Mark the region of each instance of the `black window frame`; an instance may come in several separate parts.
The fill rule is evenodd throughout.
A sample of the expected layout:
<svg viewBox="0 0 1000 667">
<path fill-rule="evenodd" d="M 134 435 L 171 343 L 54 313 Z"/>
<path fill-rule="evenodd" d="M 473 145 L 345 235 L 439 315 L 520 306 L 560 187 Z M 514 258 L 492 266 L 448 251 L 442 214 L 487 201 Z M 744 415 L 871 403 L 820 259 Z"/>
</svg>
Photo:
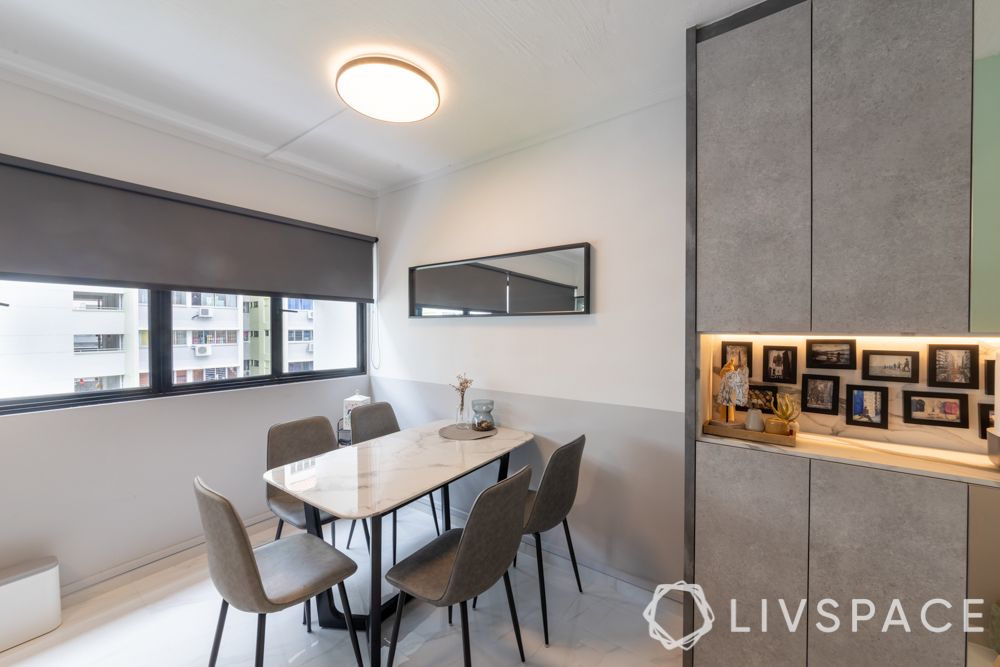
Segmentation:
<svg viewBox="0 0 1000 667">
<path fill-rule="evenodd" d="M 20 274 L 0 273 L 0 281 L 15 281 L 148 289 L 149 386 L 88 393 L 70 393 L 0 399 L 0 415 L 14 414 L 184 395 L 279 385 L 298 382 L 367 375 L 367 302 L 363 300 L 325 297 L 307 294 L 289 294 L 252 290 L 237 292 L 190 286 L 158 286 L 142 284 L 70 279 Z M 203 292 L 250 296 L 265 296 L 272 299 L 270 332 L 283 331 L 283 298 L 307 298 L 316 301 L 335 301 L 355 303 L 357 310 L 357 366 L 352 368 L 293 372 L 284 372 L 283 353 L 284 336 L 271 335 L 271 373 L 267 375 L 179 384 L 173 384 L 173 310 L 172 291 Z M 244 342 L 238 336 L 237 346 Z"/>
</svg>

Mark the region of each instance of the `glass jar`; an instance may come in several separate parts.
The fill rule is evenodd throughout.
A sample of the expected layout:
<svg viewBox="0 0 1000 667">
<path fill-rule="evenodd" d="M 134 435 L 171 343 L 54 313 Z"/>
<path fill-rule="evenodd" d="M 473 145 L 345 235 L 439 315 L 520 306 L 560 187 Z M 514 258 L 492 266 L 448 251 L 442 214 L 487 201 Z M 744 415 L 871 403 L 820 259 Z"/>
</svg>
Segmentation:
<svg viewBox="0 0 1000 667">
<path fill-rule="evenodd" d="M 473 429 L 477 431 L 489 431 L 495 429 L 495 420 L 492 414 L 494 407 L 494 401 L 490 399 L 476 399 L 471 402 L 473 412 L 472 425 Z"/>
</svg>

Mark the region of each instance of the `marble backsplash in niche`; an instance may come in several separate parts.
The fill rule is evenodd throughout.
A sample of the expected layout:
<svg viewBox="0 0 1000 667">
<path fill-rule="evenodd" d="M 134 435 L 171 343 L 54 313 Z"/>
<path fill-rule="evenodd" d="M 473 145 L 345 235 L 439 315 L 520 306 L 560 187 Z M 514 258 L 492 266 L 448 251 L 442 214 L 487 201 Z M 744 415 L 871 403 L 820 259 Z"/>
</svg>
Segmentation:
<svg viewBox="0 0 1000 667">
<path fill-rule="evenodd" d="M 746 341 L 754 344 L 750 384 L 776 386 L 780 394 L 789 394 L 801 400 L 802 374 L 836 376 L 840 378 L 839 415 L 803 412 L 798 419 L 801 431 L 805 432 L 879 442 L 939 448 L 981 454 L 986 453 L 986 441 L 980 438 L 979 403 L 995 404 L 995 397 L 986 393 L 985 361 L 995 359 L 1000 347 L 1000 338 L 966 338 L 856 337 L 857 366 L 855 370 L 805 368 L 806 339 L 819 339 L 825 336 L 768 336 L 710 335 L 702 335 L 701 346 L 711 346 L 711 366 L 712 396 L 717 395 L 722 341 Z M 979 389 L 954 389 L 927 386 L 928 362 L 928 344 L 979 344 Z M 903 423 L 903 393 L 904 389 L 967 395 L 969 405 L 969 428 L 956 428 Z M 862 379 L 863 351 L 870 350 L 914 351 L 920 352 L 919 383 L 901 383 Z M 887 387 L 889 400 L 889 429 L 884 429 L 846 424 L 846 390 L 847 384 Z M 796 384 L 765 382 L 763 372 L 764 345 L 795 346 L 797 350 Z M 852 338 L 848 336 L 826 336 L 826 338 Z"/>
</svg>

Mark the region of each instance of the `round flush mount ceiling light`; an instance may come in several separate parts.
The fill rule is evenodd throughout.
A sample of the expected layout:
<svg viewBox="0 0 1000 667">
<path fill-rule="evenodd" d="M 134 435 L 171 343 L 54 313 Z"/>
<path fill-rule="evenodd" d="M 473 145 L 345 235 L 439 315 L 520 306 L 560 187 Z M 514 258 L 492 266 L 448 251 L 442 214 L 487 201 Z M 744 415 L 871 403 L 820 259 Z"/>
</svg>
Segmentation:
<svg viewBox="0 0 1000 667">
<path fill-rule="evenodd" d="M 388 56 L 365 56 L 348 61 L 338 71 L 336 79 L 337 92 L 346 104 L 360 113 L 378 120 L 399 123 L 415 122 L 431 116 L 437 109 L 440 103 L 440 95 L 436 85 L 429 75 L 411 63 Z"/>
</svg>

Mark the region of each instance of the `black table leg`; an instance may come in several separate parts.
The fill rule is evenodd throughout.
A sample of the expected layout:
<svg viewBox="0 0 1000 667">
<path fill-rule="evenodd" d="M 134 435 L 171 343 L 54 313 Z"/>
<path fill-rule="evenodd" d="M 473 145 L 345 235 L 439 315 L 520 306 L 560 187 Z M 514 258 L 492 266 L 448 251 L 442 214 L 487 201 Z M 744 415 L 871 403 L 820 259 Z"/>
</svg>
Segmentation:
<svg viewBox="0 0 1000 667">
<path fill-rule="evenodd" d="M 508 477 L 510 453 L 501 456 L 499 461 L 500 463 L 499 467 L 498 482 L 502 481 Z"/>
<path fill-rule="evenodd" d="M 441 487 L 442 499 L 442 506 L 444 530 L 446 531 L 451 529 L 450 495 L 449 487 L 447 484 Z"/>
<path fill-rule="evenodd" d="M 369 655 L 369 663 L 371 667 L 381 667 L 381 629 L 382 615 L 380 611 L 382 599 L 381 579 L 382 523 L 380 514 L 370 517 L 371 525 L 370 578 L 370 595 L 368 629 Z"/>
</svg>

